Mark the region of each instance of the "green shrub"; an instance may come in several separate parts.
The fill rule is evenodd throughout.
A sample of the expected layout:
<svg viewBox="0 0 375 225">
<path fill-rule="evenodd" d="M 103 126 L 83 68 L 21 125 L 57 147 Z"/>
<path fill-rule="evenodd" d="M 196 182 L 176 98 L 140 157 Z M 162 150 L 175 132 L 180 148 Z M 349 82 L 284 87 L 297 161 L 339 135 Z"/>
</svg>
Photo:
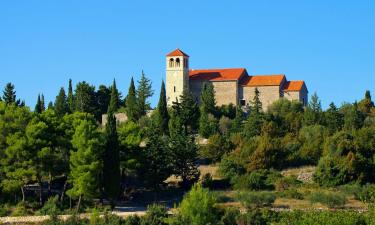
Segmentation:
<svg viewBox="0 0 375 225">
<path fill-rule="evenodd" d="M 254 171 L 249 174 L 245 174 L 241 176 L 236 177 L 233 181 L 233 183 L 234 189 L 241 190 L 270 190 L 274 189 L 274 187 L 273 183 L 277 176 L 277 175 L 278 174 L 273 171 L 265 170 L 258 170 Z"/>
<path fill-rule="evenodd" d="M 11 216 L 24 216 L 28 215 L 28 212 L 26 202 L 22 202 L 18 203 L 11 214 Z"/>
<path fill-rule="evenodd" d="M 166 219 L 168 216 L 168 210 L 165 206 L 154 204 L 153 205 L 149 205 L 145 216 L 141 218 L 141 225 L 166 225 Z"/>
<path fill-rule="evenodd" d="M 300 185 L 302 183 L 295 178 L 293 177 L 282 177 L 278 179 L 277 179 L 274 184 L 276 192 L 277 191 L 284 191 L 293 187 L 296 187 Z"/>
<path fill-rule="evenodd" d="M 140 225 L 141 221 L 140 217 L 136 215 L 132 216 L 130 216 L 125 219 L 125 221 L 124 225 Z"/>
<path fill-rule="evenodd" d="M 44 203 L 43 207 L 39 210 L 38 210 L 37 214 L 42 215 L 57 215 L 61 212 L 58 206 L 58 200 L 59 202 L 58 196 L 54 196 L 56 197 L 51 197 Z"/>
<path fill-rule="evenodd" d="M 223 216 L 222 216 L 220 220 L 219 225 L 230 225 L 237 224 L 237 220 L 240 215 L 240 211 L 237 209 L 231 208 L 227 208 L 227 210 L 226 208 Z"/>
<path fill-rule="evenodd" d="M 202 187 L 206 188 L 210 188 L 211 187 L 213 182 L 212 175 L 209 173 L 207 173 L 203 175 L 201 182 Z"/>
<path fill-rule="evenodd" d="M 315 192 L 311 194 L 310 198 L 310 202 L 313 203 L 320 203 L 325 205 L 330 208 L 336 208 L 343 207 L 346 203 L 346 198 L 344 194 L 340 193 L 329 193 L 319 192 Z"/>
<path fill-rule="evenodd" d="M 8 215 L 10 211 L 9 206 L 10 205 L 5 204 L 1 204 L 0 207 L 0 216 L 3 217 Z"/>
<path fill-rule="evenodd" d="M 195 184 L 192 188 L 189 193 L 186 194 L 179 207 L 177 215 L 173 218 L 174 222 L 171 224 L 192 224 L 196 225 L 217 224 L 218 217 L 217 219 L 218 210 L 213 206 L 217 203 L 215 196 L 211 193 L 210 193 L 208 189 L 202 188 L 200 184 Z"/>
<path fill-rule="evenodd" d="M 294 199 L 303 200 L 304 198 L 303 194 L 299 192 L 295 189 L 294 188 L 292 189 L 285 190 L 283 191 L 278 193 L 278 196 L 282 198 Z"/>
<path fill-rule="evenodd" d="M 243 192 L 238 194 L 238 199 L 245 207 L 250 209 L 255 207 L 256 208 L 263 207 L 267 206 L 266 207 L 270 206 L 274 203 L 276 199 L 276 195 L 274 193 L 270 192 Z"/>
<path fill-rule="evenodd" d="M 261 209 L 253 209 L 248 211 L 244 214 L 239 215 L 238 219 L 236 224 L 256 225 L 266 225 L 273 224 L 273 222 L 277 221 L 276 214 L 276 213 L 269 210 Z"/>
<path fill-rule="evenodd" d="M 375 200 L 375 185 L 373 184 L 368 184 L 363 186 L 356 192 L 354 192 L 354 195 L 355 199 L 359 200 L 366 203 L 373 203 Z"/>
</svg>

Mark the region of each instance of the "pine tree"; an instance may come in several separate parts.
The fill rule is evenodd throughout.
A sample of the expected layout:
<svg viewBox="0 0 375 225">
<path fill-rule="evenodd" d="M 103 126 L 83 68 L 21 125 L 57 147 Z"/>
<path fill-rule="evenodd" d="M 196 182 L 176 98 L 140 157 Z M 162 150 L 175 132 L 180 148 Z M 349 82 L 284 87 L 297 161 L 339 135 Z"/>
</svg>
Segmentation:
<svg viewBox="0 0 375 225">
<path fill-rule="evenodd" d="M 92 123 L 84 119 L 76 129 L 74 133 L 72 143 L 74 148 L 70 154 L 70 175 L 69 179 L 73 186 L 72 189 L 68 190 L 67 194 L 74 198 L 78 198 L 77 210 L 78 212 L 80 207 L 82 198 L 91 199 L 96 195 L 97 190 L 99 186 L 99 176 L 101 168 L 101 164 L 99 155 L 101 151 L 100 146 L 101 146 L 97 129 Z"/>
<path fill-rule="evenodd" d="M 167 134 L 168 132 L 169 115 L 167 105 L 166 95 L 165 84 L 163 80 L 162 82 L 159 100 L 157 108 L 158 123 L 161 130 L 164 134 Z"/>
<path fill-rule="evenodd" d="M 258 113 L 262 112 L 262 104 L 259 97 L 260 93 L 258 89 L 259 88 L 255 88 L 255 94 L 252 102 L 251 103 L 251 113 L 253 113 L 260 114 Z"/>
<path fill-rule="evenodd" d="M 143 116 L 147 114 L 147 111 L 151 109 L 150 103 L 148 102 L 148 98 L 152 96 L 153 94 L 152 86 L 151 81 L 147 78 L 146 77 L 143 71 L 142 72 L 142 73 L 140 81 L 138 82 L 137 97 L 138 103 L 139 117 Z"/>
<path fill-rule="evenodd" d="M 51 100 L 48 104 L 47 109 L 50 110 L 54 110 L 54 105 L 52 101 Z"/>
<path fill-rule="evenodd" d="M 198 124 L 199 114 L 199 108 L 191 93 L 186 89 L 184 89 L 183 93 L 180 97 L 180 102 L 173 102 L 172 108 L 179 116 L 186 133 L 190 132 L 196 128 Z"/>
<path fill-rule="evenodd" d="M 85 112 L 90 113 L 96 115 L 95 93 L 95 87 L 91 85 L 84 81 L 78 83 L 75 92 L 74 103 L 75 101 L 75 110 L 81 112 Z"/>
<path fill-rule="evenodd" d="M 242 106 L 238 106 L 236 107 L 236 111 L 235 118 L 233 120 L 231 132 L 240 132 L 241 130 L 242 122 L 244 119 L 244 113 L 241 107 Z"/>
<path fill-rule="evenodd" d="M 111 96 L 111 90 L 104 85 L 100 85 L 97 91 L 96 92 L 96 100 L 99 112 L 101 112 L 98 114 L 102 115 L 107 113 L 110 100 Z"/>
<path fill-rule="evenodd" d="M 69 106 L 67 100 L 67 99 L 64 88 L 62 86 L 59 92 L 58 96 L 56 96 L 56 98 L 54 108 L 57 115 L 61 117 L 65 115 L 65 114 L 69 112 Z"/>
<path fill-rule="evenodd" d="M 126 98 L 126 112 L 128 119 L 135 122 L 136 121 L 139 119 L 139 110 L 138 106 L 137 101 L 136 91 L 133 78 L 131 78 L 131 81 L 127 97 Z"/>
<path fill-rule="evenodd" d="M 311 125 L 322 124 L 322 111 L 321 102 L 316 92 L 311 96 L 311 100 L 305 110 L 304 117 L 304 124 L 307 126 Z"/>
<path fill-rule="evenodd" d="M 103 159 L 103 176 L 104 190 L 107 196 L 111 202 L 111 206 L 114 207 L 114 203 L 118 196 L 120 191 L 120 164 L 119 147 L 117 130 L 116 125 L 116 119 L 114 114 L 118 103 L 118 92 L 114 81 L 114 85 L 112 87 L 111 98 L 110 103 L 108 107 L 108 111 L 107 115 L 108 117 L 106 125 L 105 134 L 105 149 Z"/>
<path fill-rule="evenodd" d="M 34 112 L 38 114 L 42 113 L 42 103 L 41 98 L 39 93 L 37 100 L 37 102 L 35 106 Z"/>
<path fill-rule="evenodd" d="M 371 94 L 369 90 L 368 89 L 365 93 L 365 98 L 358 103 L 358 106 L 361 111 L 366 114 L 370 114 L 372 109 L 374 108 L 374 102 L 372 100 Z"/>
<path fill-rule="evenodd" d="M 70 78 L 69 80 L 68 95 L 67 100 L 70 112 L 74 112 L 75 105 L 74 100 L 73 89 L 72 85 L 72 81 Z"/>
<path fill-rule="evenodd" d="M 202 111 L 208 114 L 209 113 L 215 116 L 216 116 L 217 112 L 215 95 L 214 88 L 212 84 L 213 83 L 204 83 L 200 98 Z"/>
<path fill-rule="evenodd" d="M 198 148 L 194 140 L 193 136 L 185 133 L 178 114 L 173 114 L 169 125 L 171 130 L 170 135 L 169 147 L 173 156 L 173 160 L 174 174 L 181 177 L 183 185 L 183 187 L 195 182 L 199 177 L 199 172 L 195 163 L 197 159 L 197 152 Z"/>
<path fill-rule="evenodd" d="M 331 134 L 332 133 L 336 132 L 342 129 L 343 123 L 343 116 L 339 111 L 335 104 L 332 102 L 331 104 L 330 102 L 329 108 L 325 113 L 325 123 Z"/>
<path fill-rule="evenodd" d="M 15 103 L 17 105 L 19 105 L 19 100 L 16 100 L 16 93 L 14 85 L 11 83 L 7 83 L 3 92 L 3 100 L 6 104 L 10 104 Z"/>
</svg>

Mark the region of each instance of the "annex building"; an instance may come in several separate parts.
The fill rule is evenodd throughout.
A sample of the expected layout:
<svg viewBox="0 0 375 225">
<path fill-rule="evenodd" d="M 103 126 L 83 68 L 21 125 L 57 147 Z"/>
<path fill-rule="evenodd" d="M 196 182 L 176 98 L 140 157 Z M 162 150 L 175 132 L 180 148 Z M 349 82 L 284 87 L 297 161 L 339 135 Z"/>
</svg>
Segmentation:
<svg viewBox="0 0 375 225">
<path fill-rule="evenodd" d="M 172 105 L 172 103 L 178 100 L 185 87 L 193 94 L 198 102 L 204 82 L 208 82 L 212 83 L 215 91 L 215 95 L 218 106 L 232 104 L 246 106 L 253 100 L 256 88 L 258 89 L 261 102 L 262 102 L 263 110 L 267 110 L 268 106 L 278 99 L 283 98 L 293 101 L 300 101 L 303 105 L 307 105 L 308 101 L 308 92 L 306 84 L 303 80 L 295 81 L 288 81 L 284 74 L 260 75 L 250 75 L 245 68 L 206 69 L 189 69 L 189 56 L 178 48 L 166 55 L 166 92 L 168 105 Z"/>
</svg>

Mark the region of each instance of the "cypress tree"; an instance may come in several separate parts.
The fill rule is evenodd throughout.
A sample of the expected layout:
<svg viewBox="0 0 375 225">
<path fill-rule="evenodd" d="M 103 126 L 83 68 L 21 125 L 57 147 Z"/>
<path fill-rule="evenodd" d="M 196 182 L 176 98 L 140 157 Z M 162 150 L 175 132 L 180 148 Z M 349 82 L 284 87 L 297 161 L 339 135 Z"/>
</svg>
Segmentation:
<svg viewBox="0 0 375 225">
<path fill-rule="evenodd" d="M 139 118 L 139 113 L 137 101 L 136 91 L 133 78 L 131 78 L 131 81 L 127 97 L 126 98 L 126 113 L 129 120 L 133 121 L 137 121 Z"/>
<path fill-rule="evenodd" d="M 147 99 L 153 95 L 152 85 L 150 80 L 147 78 L 146 77 L 143 71 L 142 72 L 142 73 L 140 81 L 138 82 L 137 97 L 138 103 L 139 117 L 146 115 L 147 111 L 151 109 L 150 103 L 149 103 Z"/>
<path fill-rule="evenodd" d="M 74 97 L 73 92 L 72 81 L 73 80 L 69 79 L 68 95 L 67 99 L 70 112 L 74 112 L 75 103 L 74 102 Z"/>
<path fill-rule="evenodd" d="M 15 103 L 18 105 L 20 100 L 16 101 L 16 93 L 14 85 L 11 83 L 7 83 L 3 92 L 3 100 L 6 104 L 10 104 Z"/>
<path fill-rule="evenodd" d="M 120 105 L 119 93 L 117 88 L 116 86 L 116 82 L 114 78 L 113 83 L 113 84 L 111 88 L 110 102 L 109 107 L 114 107 L 110 109 L 107 109 L 111 111 L 113 112 L 115 112 L 119 109 Z"/>
<path fill-rule="evenodd" d="M 330 102 L 329 108 L 325 113 L 325 123 L 330 132 L 333 133 L 338 131 L 342 129 L 343 123 L 343 116 L 339 111 L 335 104 L 332 102 L 331 104 Z"/>
<path fill-rule="evenodd" d="M 158 120 L 159 120 L 158 122 L 162 132 L 166 134 L 167 132 L 168 134 L 168 129 L 169 115 L 167 105 L 166 95 L 165 84 L 163 80 L 162 82 L 160 96 L 157 109 Z"/>
<path fill-rule="evenodd" d="M 48 104 L 48 105 L 47 109 L 51 110 L 52 109 L 53 111 L 54 107 L 53 103 L 51 100 Z"/>
<path fill-rule="evenodd" d="M 58 96 L 56 96 L 55 104 L 54 108 L 57 115 L 62 117 L 63 116 L 67 113 L 69 112 L 69 106 L 67 100 L 67 99 L 64 88 L 62 86 L 59 92 Z"/>
<path fill-rule="evenodd" d="M 44 112 L 45 110 L 45 99 L 43 93 L 41 96 L 41 111 Z"/>
<path fill-rule="evenodd" d="M 118 103 L 118 99 L 116 93 L 118 93 L 114 82 L 112 89 L 110 103 L 108 107 L 106 128 L 105 131 L 105 149 L 103 159 L 103 176 L 104 190 L 107 196 L 111 202 L 111 206 L 114 207 L 114 203 L 118 196 L 120 191 L 120 162 L 119 149 L 118 136 L 116 126 L 116 119 L 114 114 Z"/>
<path fill-rule="evenodd" d="M 39 93 L 35 107 L 34 112 L 38 114 L 42 113 L 42 105 L 41 107 L 42 103 L 41 98 Z"/>
</svg>

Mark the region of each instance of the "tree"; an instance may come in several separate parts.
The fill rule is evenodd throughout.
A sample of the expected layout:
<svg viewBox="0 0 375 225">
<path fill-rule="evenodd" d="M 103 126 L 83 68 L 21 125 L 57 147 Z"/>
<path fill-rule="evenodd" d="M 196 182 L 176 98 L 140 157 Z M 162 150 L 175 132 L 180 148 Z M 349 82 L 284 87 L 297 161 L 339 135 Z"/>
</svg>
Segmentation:
<svg viewBox="0 0 375 225">
<path fill-rule="evenodd" d="M 342 129 L 344 121 L 343 115 L 341 114 L 334 103 L 332 103 L 334 102 L 330 103 L 329 108 L 325 113 L 325 123 L 331 134 Z"/>
<path fill-rule="evenodd" d="M 58 95 L 55 100 L 54 109 L 57 115 L 61 117 L 62 117 L 67 113 L 69 112 L 69 106 L 65 92 L 64 88 L 62 86 L 61 88 Z"/>
<path fill-rule="evenodd" d="M 138 105 L 138 109 L 139 117 L 145 116 L 147 112 L 147 111 L 151 109 L 150 103 L 148 102 L 148 98 L 152 96 L 153 94 L 152 86 L 151 81 L 147 78 L 146 77 L 143 71 L 142 72 L 142 73 L 140 81 L 138 82 L 137 95 Z"/>
<path fill-rule="evenodd" d="M 41 98 L 39 93 L 37 100 L 37 102 L 35 106 L 34 112 L 39 114 L 43 112 L 42 109 L 42 103 Z"/>
<path fill-rule="evenodd" d="M 95 87 L 90 85 L 84 81 L 83 82 L 79 82 L 76 87 L 75 94 L 75 100 L 74 98 L 75 106 L 75 110 L 81 112 L 85 112 L 93 114 L 99 120 L 96 106 L 95 95 Z"/>
<path fill-rule="evenodd" d="M 96 92 L 96 102 L 100 116 L 107 113 L 110 100 L 111 96 L 111 90 L 104 85 L 100 85 L 97 91 Z M 101 117 L 100 120 L 101 122 Z"/>
<path fill-rule="evenodd" d="M 216 101 L 215 97 L 215 93 L 214 88 L 212 83 L 204 83 L 203 86 L 200 98 L 201 108 L 201 113 L 203 112 L 207 114 L 209 113 L 216 116 L 217 114 Z"/>
<path fill-rule="evenodd" d="M 218 121 L 212 114 L 208 114 L 204 111 L 202 107 L 201 108 L 200 112 L 199 127 L 199 133 L 202 137 L 207 138 L 208 138 L 212 135 L 218 133 L 219 130 Z"/>
<path fill-rule="evenodd" d="M 74 97 L 73 92 L 72 81 L 73 80 L 69 79 L 69 83 L 68 92 L 67 100 L 70 112 L 74 112 L 75 106 Z"/>
<path fill-rule="evenodd" d="M 166 95 L 165 84 L 163 80 L 162 82 L 160 94 L 158 105 L 156 111 L 157 109 L 157 115 L 158 123 L 162 132 L 167 135 L 168 131 L 169 115 L 167 105 Z"/>
<path fill-rule="evenodd" d="M 361 128 L 363 125 L 364 120 L 365 118 L 363 114 L 358 108 L 358 104 L 356 102 L 353 104 L 346 104 L 342 106 L 340 110 L 343 112 L 344 116 L 344 123 L 343 128 L 346 130 L 353 130 Z"/>
<path fill-rule="evenodd" d="M 215 207 L 216 202 L 216 198 L 210 193 L 208 189 L 202 188 L 199 184 L 195 184 L 192 188 L 189 193 L 185 196 L 180 205 L 178 209 L 178 215 L 176 219 L 180 220 L 180 224 L 190 224 L 199 225 L 214 224 L 218 224 L 218 212 Z"/>
<path fill-rule="evenodd" d="M 20 105 L 20 100 L 17 100 L 16 97 L 16 93 L 14 85 L 11 83 L 7 83 L 3 92 L 3 101 L 7 104 L 11 104 L 13 103 L 17 105 Z"/>
<path fill-rule="evenodd" d="M 81 203 L 82 198 L 90 199 L 95 196 L 99 185 L 99 175 L 101 167 L 101 164 L 99 155 L 101 151 L 100 147 L 101 143 L 97 129 L 95 125 L 84 119 L 76 129 L 72 139 L 73 148 L 70 155 L 70 169 L 71 171 L 69 179 L 73 186 L 69 191 L 68 189 L 68 195 L 74 198 L 78 198 L 77 209 L 75 210 L 79 211 Z"/>
<path fill-rule="evenodd" d="M 311 96 L 311 100 L 305 110 L 304 117 L 304 125 L 317 125 L 322 124 L 322 111 L 321 102 L 316 92 Z"/>
<path fill-rule="evenodd" d="M 184 129 L 185 133 L 187 133 L 195 129 L 196 129 L 198 120 L 199 118 L 199 110 L 198 106 L 191 93 L 186 89 L 184 89 L 183 93 L 180 97 L 180 102 L 173 102 L 172 108 L 177 115 L 179 115 L 180 121 Z"/>
<path fill-rule="evenodd" d="M 365 93 L 365 95 L 364 99 L 359 102 L 358 105 L 360 111 L 366 114 L 370 114 L 372 109 L 374 108 L 374 102 L 372 100 L 371 94 L 369 90 L 368 89 Z"/>
<path fill-rule="evenodd" d="M 160 134 L 161 132 L 157 126 L 151 125 L 152 127 L 148 130 L 146 147 L 142 151 L 142 155 L 143 165 L 140 172 L 146 183 L 157 191 L 159 190 L 159 185 L 169 177 L 173 172 L 173 156 L 168 145 L 168 141 L 166 136 L 161 136 Z"/>
<path fill-rule="evenodd" d="M 197 158 L 197 147 L 194 138 L 190 135 L 186 134 L 181 123 L 181 119 L 175 114 L 173 114 L 169 125 L 171 130 L 169 143 L 170 151 L 173 156 L 173 163 L 174 171 L 175 175 L 181 177 L 183 186 L 185 187 L 199 178 L 199 172 L 197 168 L 196 162 Z"/>
<path fill-rule="evenodd" d="M 118 90 L 116 86 L 116 82 L 114 78 L 112 86 L 110 88 L 111 93 L 110 96 L 110 102 L 109 107 L 111 107 L 112 108 L 107 110 L 109 110 L 113 112 L 113 113 L 117 112 L 120 107 L 120 95 Z"/>
<path fill-rule="evenodd" d="M 140 118 L 139 115 L 138 101 L 137 98 L 136 91 L 133 78 L 131 78 L 130 86 L 129 89 L 128 94 L 126 98 L 126 112 L 128 119 L 135 122 L 136 121 Z"/>
<path fill-rule="evenodd" d="M 233 120 L 231 132 L 240 132 L 242 127 L 242 122 L 244 119 L 244 113 L 241 107 L 239 106 L 236 107 L 236 111 L 235 118 Z"/>
<path fill-rule="evenodd" d="M 251 101 L 251 105 L 250 112 L 253 113 L 258 114 L 262 112 L 262 102 L 260 100 L 259 95 L 260 97 L 260 93 L 258 89 L 259 88 L 255 88 L 255 93 L 252 103 Z"/>
<path fill-rule="evenodd" d="M 250 114 L 245 123 L 244 122 L 243 135 L 247 138 L 248 138 L 260 135 L 261 133 L 261 129 L 263 125 L 264 121 L 263 115 L 259 113 L 250 113 Z"/>
<path fill-rule="evenodd" d="M 119 194 L 120 190 L 120 162 L 119 147 L 117 130 L 116 125 L 116 119 L 114 114 L 118 103 L 118 92 L 116 88 L 115 81 L 112 87 L 110 103 L 108 107 L 108 120 L 106 125 L 105 134 L 105 148 L 103 158 L 103 176 L 104 190 L 107 196 L 111 202 L 111 206 L 114 207 L 114 202 L 117 198 Z"/>
</svg>

